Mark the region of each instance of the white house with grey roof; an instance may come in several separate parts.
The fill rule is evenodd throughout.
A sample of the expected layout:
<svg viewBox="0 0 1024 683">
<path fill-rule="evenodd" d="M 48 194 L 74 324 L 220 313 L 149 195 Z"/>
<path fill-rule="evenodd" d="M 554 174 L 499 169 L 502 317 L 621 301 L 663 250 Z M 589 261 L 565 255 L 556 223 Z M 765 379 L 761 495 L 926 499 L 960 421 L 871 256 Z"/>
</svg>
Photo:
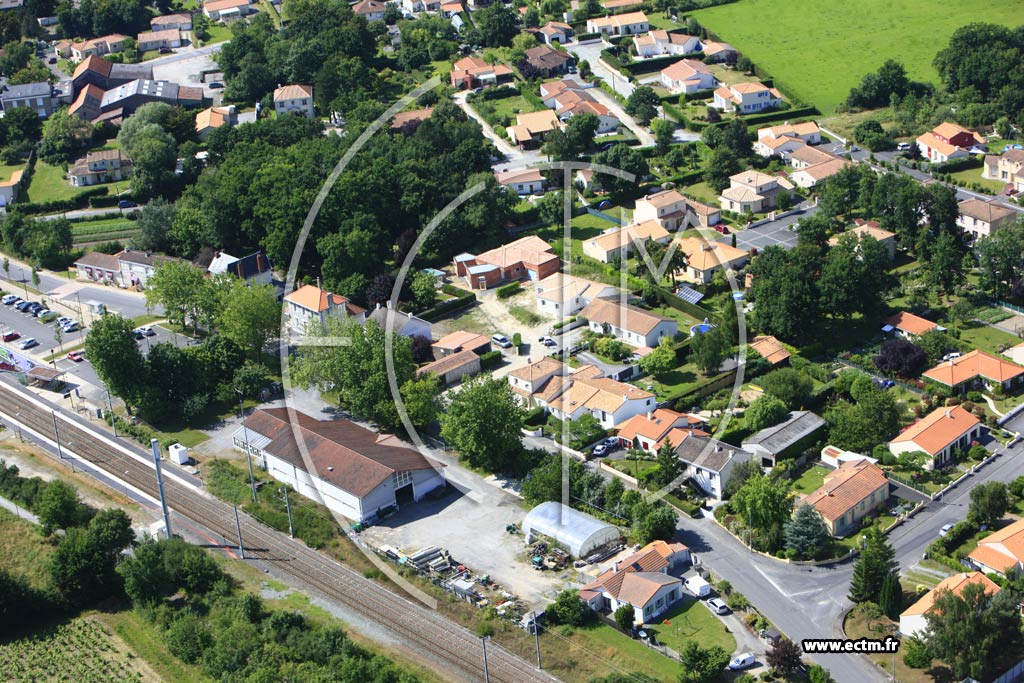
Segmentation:
<svg viewBox="0 0 1024 683">
<path fill-rule="evenodd" d="M 411 313 L 405 313 L 393 309 L 390 299 L 385 308 L 377 304 L 374 310 L 370 312 L 367 318 L 375 321 L 382 330 L 387 330 L 389 317 L 393 320 L 391 329 L 395 334 L 410 337 L 421 336 L 431 339 L 431 324 Z"/>
<path fill-rule="evenodd" d="M 784 422 L 763 429 L 742 442 L 742 447 L 756 457 L 760 457 L 762 467 L 774 467 L 780 458 L 797 456 L 801 450 L 811 445 L 814 439 L 826 424 L 824 419 L 811 411 L 792 411 Z"/>
<path fill-rule="evenodd" d="M 705 493 L 720 501 L 736 464 L 752 460 L 753 455 L 748 451 L 709 437 L 689 433 L 674 449 L 683 467 L 682 473 L 692 478 Z"/>
</svg>

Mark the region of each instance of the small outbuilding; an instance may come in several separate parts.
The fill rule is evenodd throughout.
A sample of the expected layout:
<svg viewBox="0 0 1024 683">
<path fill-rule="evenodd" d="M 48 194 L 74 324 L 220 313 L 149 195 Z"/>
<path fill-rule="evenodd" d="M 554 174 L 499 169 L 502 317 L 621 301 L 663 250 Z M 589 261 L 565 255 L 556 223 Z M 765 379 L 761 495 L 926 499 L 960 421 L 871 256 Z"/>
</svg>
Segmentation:
<svg viewBox="0 0 1024 683">
<path fill-rule="evenodd" d="M 596 549 L 615 542 L 620 538 L 621 534 L 615 526 L 601 521 L 590 515 L 553 501 L 548 501 L 537 506 L 528 513 L 524 519 L 521 528 L 528 544 L 533 542 L 539 534 L 546 536 L 563 546 L 576 558 L 584 557 Z"/>
</svg>

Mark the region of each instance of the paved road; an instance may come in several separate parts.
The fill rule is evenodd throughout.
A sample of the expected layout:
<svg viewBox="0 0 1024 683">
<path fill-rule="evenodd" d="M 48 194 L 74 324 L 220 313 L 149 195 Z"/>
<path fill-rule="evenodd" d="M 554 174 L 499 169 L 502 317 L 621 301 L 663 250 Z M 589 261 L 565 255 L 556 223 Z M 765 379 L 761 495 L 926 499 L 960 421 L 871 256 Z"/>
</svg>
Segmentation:
<svg viewBox="0 0 1024 683">
<path fill-rule="evenodd" d="M 163 315 L 163 308 L 159 306 L 147 310 L 144 297 L 141 293 L 69 279 L 65 275 L 46 271 L 39 271 L 40 284 L 34 288 L 44 293 L 48 299 L 59 301 L 77 314 L 80 300 L 83 304 L 91 299 L 103 302 L 109 311 L 121 314 L 126 317 L 135 317 L 149 313 Z M 25 296 L 25 285 L 32 289 L 30 270 L 25 266 L 15 263 L 12 259 L 9 274 L 0 269 L 0 285 L 14 293 Z M 34 300 L 40 299 L 30 291 L 28 298 Z"/>
<path fill-rule="evenodd" d="M 512 144 L 506 139 L 497 134 L 493 129 L 476 111 L 466 100 L 468 92 L 463 91 L 454 96 L 454 101 L 467 115 L 481 126 L 484 135 L 505 158 L 493 165 L 494 171 L 502 171 L 517 168 L 529 167 L 547 159 L 546 155 L 541 154 L 539 150 L 523 150 Z"/>
<path fill-rule="evenodd" d="M 600 52 L 608 46 L 602 41 L 585 44 L 567 44 L 567 50 L 575 55 L 578 60 L 586 60 L 590 66 L 593 73 L 607 82 L 619 94 L 628 99 L 635 87 L 616 71 L 608 68 L 600 62 Z"/>
<path fill-rule="evenodd" d="M 613 97 L 599 87 L 594 87 L 586 90 L 596 101 L 606 106 L 610 111 L 639 141 L 641 146 L 653 146 L 655 142 L 653 137 L 649 131 L 638 123 L 631 115 L 627 114 L 619 102 Z M 573 80 L 582 84 L 588 83 L 577 74 L 567 75 L 566 80 Z"/>
<path fill-rule="evenodd" d="M 747 551 L 743 544 L 712 520 L 681 518 L 678 524 L 680 540 L 689 546 L 715 574 L 728 580 L 786 634 L 793 639 L 841 637 L 841 618 L 851 605 L 845 598 L 852 572 L 851 562 L 832 567 L 804 567 L 794 566 Z M 990 481 L 1009 481 L 1019 476 L 1024 466 L 1024 445 L 1019 444 L 1012 449 L 1001 449 L 1002 456 L 945 496 L 942 501 L 933 503 L 891 533 L 890 538 L 901 567 L 908 568 L 919 561 L 943 524 L 962 520 L 967 512 L 970 487 Z M 839 655 L 816 655 L 813 659 L 829 669 L 838 683 L 869 683 L 886 680 L 885 676 L 864 658 Z M 1024 414 L 1009 422 L 1006 428 L 1015 431 L 1024 430 Z"/>
<path fill-rule="evenodd" d="M 79 219 L 102 216 L 119 212 L 121 216 L 125 216 L 133 211 L 141 210 L 141 206 L 137 209 L 122 210 L 115 207 L 109 207 L 107 208 L 85 209 L 73 210 L 60 213 L 37 216 L 36 218 L 44 220 L 53 220 L 58 218 Z"/>
</svg>

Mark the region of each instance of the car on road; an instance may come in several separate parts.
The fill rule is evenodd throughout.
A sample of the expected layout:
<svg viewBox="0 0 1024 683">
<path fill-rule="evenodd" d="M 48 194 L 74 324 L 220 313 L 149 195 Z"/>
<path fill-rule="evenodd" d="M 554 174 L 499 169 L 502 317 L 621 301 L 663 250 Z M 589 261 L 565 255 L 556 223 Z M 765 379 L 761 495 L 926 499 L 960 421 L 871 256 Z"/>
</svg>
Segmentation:
<svg viewBox="0 0 1024 683">
<path fill-rule="evenodd" d="M 618 437 L 608 437 L 599 442 L 607 448 L 610 452 L 615 450 L 620 446 L 620 442 Z"/>
<path fill-rule="evenodd" d="M 57 58 L 55 57 L 50 57 L 48 60 L 48 64 L 56 64 L 57 62 Z"/>
<path fill-rule="evenodd" d="M 136 329 L 144 335 L 151 337 L 157 334 L 151 326 L 141 326 Z"/>
<path fill-rule="evenodd" d="M 608 454 L 609 450 L 602 442 L 593 447 L 592 453 L 593 457 L 602 457 Z"/>
<path fill-rule="evenodd" d="M 138 206 L 137 203 L 130 200 L 119 200 L 118 205 L 118 209 L 123 209 L 134 208 Z"/>
<path fill-rule="evenodd" d="M 133 338 L 137 340 L 141 340 L 145 338 L 145 334 L 139 329 L 138 328 L 132 331 Z"/>
<path fill-rule="evenodd" d="M 33 303 L 26 307 L 25 311 L 30 314 L 34 316 L 40 311 L 45 308 L 42 304 L 37 302 L 33 302 Z"/>
<path fill-rule="evenodd" d="M 706 603 L 711 610 L 716 614 L 721 615 L 729 614 L 729 607 L 719 598 L 711 598 Z"/>
<path fill-rule="evenodd" d="M 908 151 L 910 148 L 910 143 L 903 142 L 897 144 L 897 150 L 900 151 Z"/>
<path fill-rule="evenodd" d="M 747 652 L 736 656 L 730 660 L 728 667 L 730 670 L 737 671 L 749 668 L 755 664 L 755 657 L 753 653 Z"/>
<path fill-rule="evenodd" d="M 212 90 L 218 90 L 224 88 L 224 84 L 217 81 L 213 81 L 208 84 L 208 87 Z"/>
<path fill-rule="evenodd" d="M 169 47 L 165 46 L 164 47 L 160 47 L 158 51 L 159 54 L 170 54 L 174 51 Z"/>
<path fill-rule="evenodd" d="M 939 535 L 940 537 L 944 537 L 956 526 L 952 523 L 947 523 L 940 528 Z"/>
<path fill-rule="evenodd" d="M 598 147 L 599 152 L 600 151 L 607 151 L 611 149 L 614 145 L 615 143 L 611 142 L 607 142 L 602 144 Z"/>
<path fill-rule="evenodd" d="M 27 338 L 20 342 L 18 346 L 20 350 L 26 350 L 34 347 L 39 345 L 38 341 L 33 338 Z"/>
<path fill-rule="evenodd" d="M 491 342 L 502 348 L 512 348 L 512 343 L 506 336 L 502 334 L 494 334 L 491 338 Z"/>
<path fill-rule="evenodd" d="M 2 341 L 7 342 L 12 341 L 20 337 L 20 333 L 16 331 L 12 330 L 10 331 L 4 332 L 0 338 Z"/>
<path fill-rule="evenodd" d="M 16 295 L 12 294 L 8 294 L 3 297 L 0 301 L 5 305 L 11 305 L 17 302 L 21 298 Z"/>
<path fill-rule="evenodd" d="M 551 337 L 547 336 L 541 336 L 538 341 L 547 347 L 552 347 L 557 346 L 557 342 L 554 341 Z"/>
<path fill-rule="evenodd" d="M 576 66 L 568 66 L 566 71 L 570 74 L 576 74 L 578 70 Z"/>
<path fill-rule="evenodd" d="M 27 300 L 22 300 L 15 304 L 14 308 L 19 311 L 25 311 L 32 302 Z"/>
<path fill-rule="evenodd" d="M 81 329 L 81 325 L 76 321 L 72 321 L 62 326 L 62 331 L 65 333 L 69 333 L 77 331 Z"/>
<path fill-rule="evenodd" d="M 80 351 L 72 351 L 67 354 L 67 358 L 72 361 L 77 363 L 83 361 L 85 356 L 84 351 L 78 350 Z"/>
</svg>

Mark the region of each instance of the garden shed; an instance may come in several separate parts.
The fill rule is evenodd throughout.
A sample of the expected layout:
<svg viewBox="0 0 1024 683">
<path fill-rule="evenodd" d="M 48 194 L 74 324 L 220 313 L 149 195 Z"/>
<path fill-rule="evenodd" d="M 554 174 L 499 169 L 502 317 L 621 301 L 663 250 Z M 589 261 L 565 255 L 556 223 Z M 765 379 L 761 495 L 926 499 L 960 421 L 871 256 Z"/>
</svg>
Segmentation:
<svg viewBox="0 0 1024 683">
<path fill-rule="evenodd" d="M 528 513 L 524 519 L 521 528 L 529 545 L 540 535 L 546 536 L 563 546 L 576 558 L 584 557 L 596 549 L 617 541 L 621 535 L 615 526 L 601 521 L 590 515 L 553 501 L 548 501 L 537 506 Z"/>
</svg>

